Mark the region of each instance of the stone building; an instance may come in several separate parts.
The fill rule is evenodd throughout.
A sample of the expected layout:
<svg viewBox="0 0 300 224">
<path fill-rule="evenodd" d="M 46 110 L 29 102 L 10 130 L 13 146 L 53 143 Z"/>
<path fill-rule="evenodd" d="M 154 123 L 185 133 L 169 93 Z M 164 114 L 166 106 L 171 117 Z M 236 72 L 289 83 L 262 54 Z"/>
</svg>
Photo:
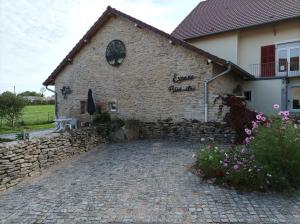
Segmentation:
<svg viewBox="0 0 300 224">
<path fill-rule="evenodd" d="M 222 118 L 218 115 L 219 103 L 214 101 L 219 95 L 230 94 L 241 94 L 241 87 L 244 81 L 253 79 L 253 76 L 233 63 L 226 61 L 155 28 L 112 8 L 108 7 L 104 13 L 63 60 L 43 84 L 47 86 L 54 85 L 57 96 L 57 115 L 82 119 L 87 116 L 85 108 L 89 88 L 93 91 L 94 100 L 97 105 L 123 119 L 134 119 L 149 122 L 171 118 L 175 121 L 182 121 L 182 119 L 195 119 L 201 121 L 218 121 Z"/>
</svg>

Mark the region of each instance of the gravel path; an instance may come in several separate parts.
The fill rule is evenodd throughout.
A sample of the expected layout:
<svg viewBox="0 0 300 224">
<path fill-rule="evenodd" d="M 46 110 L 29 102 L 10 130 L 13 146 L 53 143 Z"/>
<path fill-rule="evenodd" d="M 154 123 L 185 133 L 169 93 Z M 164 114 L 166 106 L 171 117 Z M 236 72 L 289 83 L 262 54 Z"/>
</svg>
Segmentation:
<svg viewBox="0 0 300 224">
<path fill-rule="evenodd" d="M 37 137 L 41 137 L 46 136 L 54 131 L 56 129 L 49 129 L 45 130 L 35 131 L 29 132 L 29 134 L 30 138 Z M 11 139 L 15 139 L 16 137 L 16 133 L 11 133 L 13 134 L 2 134 L 1 133 L 0 138 Z"/>
</svg>

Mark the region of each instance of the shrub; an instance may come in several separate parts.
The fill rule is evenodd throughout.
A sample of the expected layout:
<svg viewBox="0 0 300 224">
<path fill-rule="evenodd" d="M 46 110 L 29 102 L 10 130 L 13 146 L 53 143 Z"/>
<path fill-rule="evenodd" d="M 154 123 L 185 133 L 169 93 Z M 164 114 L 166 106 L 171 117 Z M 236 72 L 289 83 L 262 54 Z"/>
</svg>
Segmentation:
<svg viewBox="0 0 300 224">
<path fill-rule="evenodd" d="M 198 160 L 197 158 L 196 166 L 201 170 L 203 178 L 212 178 L 218 176 L 223 176 L 222 168 L 220 162 L 221 160 L 222 162 L 224 158 L 224 154 L 223 152 L 219 150 L 219 148 L 213 145 L 209 145 L 207 149 L 201 150 L 200 149 L 197 155 Z"/>
<path fill-rule="evenodd" d="M 300 188 L 300 130 L 292 119 L 290 119 L 288 110 L 277 113 L 281 116 L 267 119 L 262 113 L 256 115 L 256 119 L 251 122 L 251 127 L 244 130 L 246 137 L 243 145 L 234 146 L 230 149 L 225 150 L 210 146 L 204 149 L 199 150 L 196 165 L 199 174 L 206 178 L 216 178 L 217 183 L 227 184 L 239 188 L 253 190 L 266 190 L 285 191 L 289 192 Z M 279 108 L 275 104 L 273 108 Z"/>
<path fill-rule="evenodd" d="M 110 114 L 107 112 L 102 112 L 100 107 L 99 107 L 97 108 L 96 109 L 96 113 L 93 120 L 93 124 L 96 128 L 97 132 L 102 136 L 107 137 L 109 136 L 111 132 L 116 131 L 123 126 L 125 125 L 124 121 L 119 118 L 111 118 Z"/>
<path fill-rule="evenodd" d="M 236 143 L 241 143 L 245 140 L 246 135 L 244 131 L 245 128 L 249 128 L 251 127 L 251 123 L 255 118 L 257 114 L 257 113 L 247 108 L 247 104 L 244 98 L 228 95 L 230 96 L 224 97 L 222 98 L 223 104 L 224 105 L 229 107 L 229 112 L 225 115 L 224 119 L 228 124 L 236 133 L 236 140 L 235 138 Z"/>
<path fill-rule="evenodd" d="M 253 140 L 249 145 L 255 154 L 257 162 L 263 166 L 265 171 L 269 173 L 271 185 L 278 190 L 297 188 L 300 188 L 300 129 L 294 127 L 294 124 L 292 120 L 285 121 L 280 118 L 273 118 L 271 122 L 266 125 L 258 127 L 258 134 L 256 134 Z"/>
<path fill-rule="evenodd" d="M 23 98 L 15 95 L 16 94 L 7 91 L 7 92 L 2 93 L 0 96 L 0 115 L 1 119 L 5 118 L 8 122 L 11 127 L 14 127 L 16 120 L 21 116 L 22 110 L 25 106 L 25 102 Z"/>
</svg>

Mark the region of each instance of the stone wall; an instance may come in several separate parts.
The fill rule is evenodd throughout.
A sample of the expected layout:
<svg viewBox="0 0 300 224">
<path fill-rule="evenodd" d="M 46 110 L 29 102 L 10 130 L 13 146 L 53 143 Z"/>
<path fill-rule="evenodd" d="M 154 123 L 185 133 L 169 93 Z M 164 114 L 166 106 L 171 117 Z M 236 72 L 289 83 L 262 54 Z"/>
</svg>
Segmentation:
<svg viewBox="0 0 300 224">
<path fill-rule="evenodd" d="M 89 150 L 99 144 L 106 142 L 100 136 L 99 137 L 93 128 L 85 128 L 83 129 L 79 129 L 67 133 L 59 134 L 52 134 L 48 136 L 24 141 L 19 141 L 7 143 L 0 143 L 0 191 L 15 185 L 28 176 L 32 176 L 51 166 L 60 162 L 65 159 Z"/>
<path fill-rule="evenodd" d="M 209 142 L 213 140 L 217 142 L 224 143 L 231 143 L 234 139 L 235 133 L 230 128 L 223 124 L 216 122 L 211 122 L 205 123 L 194 120 L 178 122 L 175 122 L 171 120 L 163 120 L 165 121 L 150 122 L 146 122 L 140 123 L 140 138 L 161 139 L 165 139 L 184 140 L 196 142 L 201 142 L 205 143 Z"/>
</svg>

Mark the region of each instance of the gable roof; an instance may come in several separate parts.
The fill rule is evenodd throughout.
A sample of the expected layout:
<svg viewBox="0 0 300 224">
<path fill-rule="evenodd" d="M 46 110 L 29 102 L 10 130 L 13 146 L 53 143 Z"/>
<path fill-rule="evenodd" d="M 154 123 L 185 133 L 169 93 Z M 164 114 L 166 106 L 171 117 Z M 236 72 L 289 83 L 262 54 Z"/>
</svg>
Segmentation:
<svg viewBox="0 0 300 224">
<path fill-rule="evenodd" d="M 218 57 L 200 49 L 184 41 L 170 35 L 156 28 L 145 23 L 130 16 L 108 6 L 106 11 L 103 14 L 94 24 L 80 40 L 62 61 L 50 75 L 42 84 L 46 86 L 55 84 L 55 80 L 60 73 L 67 65 L 71 63 L 73 58 L 77 55 L 83 47 L 87 45 L 89 41 L 97 32 L 110 18 L 115 16 L 123 18 L 128 20 L 132 22 L 142 29 L 146 29 L 155 33 L 165 38 L 175 45 L 179 45 L 185 48 L 205 57 L 209 59 L 213 62 L 225 67 L 230 63 L 233 71 L 241 75 L 246 78 L 250 79 L 254 79 L 254 76 L 253 76 L 241 68 L 234 64 Z"/>
<path fill-rule="evenodd" d="M 192 11 L 179 25 L 173 32 L 172 35 L 180 39 L 186 40 L 218 33 L 240 29 L 275 22 L 295 18 L 300 18 L 300 0 L 207 0 L 199 3 Z"/>
</svg>

